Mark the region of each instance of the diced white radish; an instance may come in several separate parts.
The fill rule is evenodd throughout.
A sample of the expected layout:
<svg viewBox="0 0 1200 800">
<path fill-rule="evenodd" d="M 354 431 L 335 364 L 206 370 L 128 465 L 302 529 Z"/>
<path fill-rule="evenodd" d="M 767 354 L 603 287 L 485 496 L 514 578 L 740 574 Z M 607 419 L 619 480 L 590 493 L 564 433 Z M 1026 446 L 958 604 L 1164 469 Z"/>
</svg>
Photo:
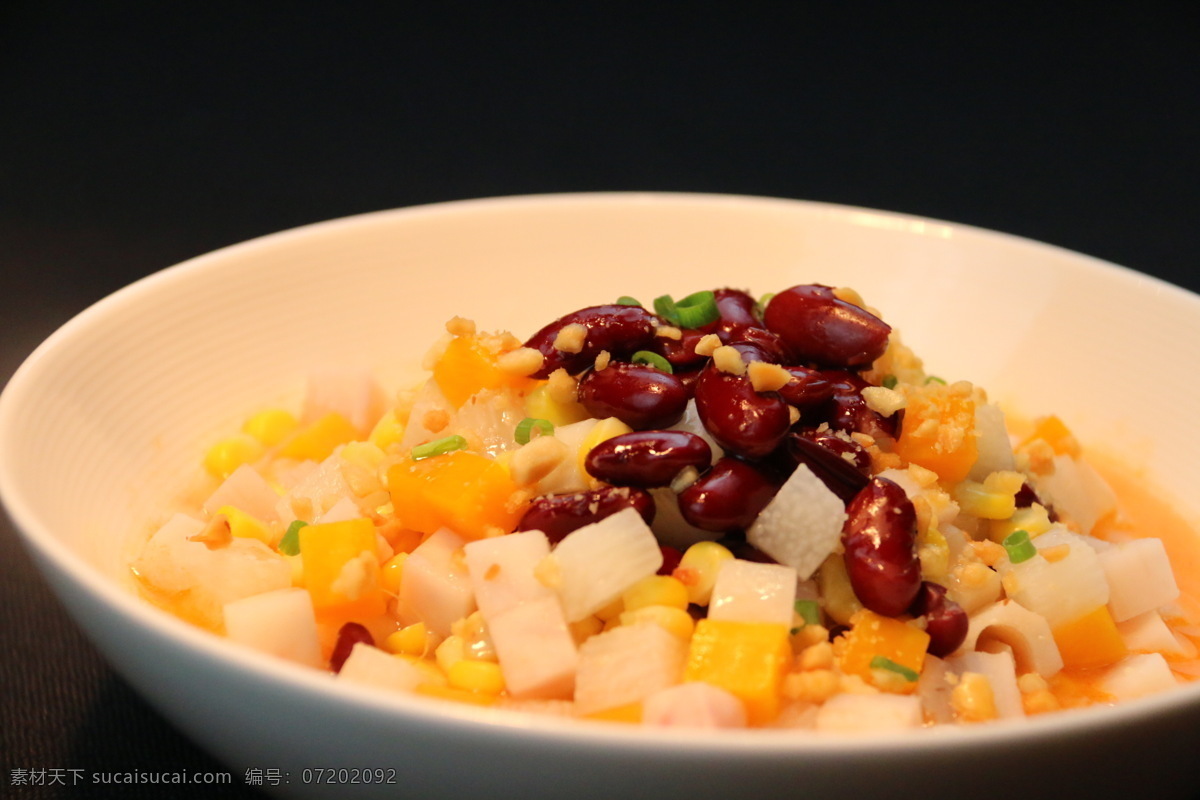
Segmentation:
<svg viewBox="0 0 1200 800">
<path fill-rule="evenodd" d="M 1063 667 L 1063 660 L 1046 619 L 1015 602 L 1006 600 L 994 604 L 975 614 L 970 618 L 967 635 L 958 653 L 967 652 L 990 641 L 999 641 L 1010 647 L 1014 657 L 1022 672 L 1033 671 L 1046 678 L 1056 675 Z"/>
<path fill-rule="evenodd" d="M 958 674 L 974 673 L 982 675 L 989 680 L 998 717 L 1002 719 L 1024 717 L 1025 713 L 1020 690 L 1017 683 L 1017 675 L 1013 653 L 1005 651 L 992 653 L 976 651 L 960 651 L 946 660 L 949 667 Z"/>
<path fill-rule="evenodd" d="M 919 728 L 923 723 L 920 700 L 914 695 L 844 693 L 833 696 L 821 706 L 816 715 L 816 731 L 828 733 L 856 733 L 898 731 Z"/>
<path fill-rule="evenodd" d="M 843 502 L 816 477 L 806 465 L 799 465 L 747 531 L 747 541 L 780 563 L 794 568 L 801 579 L 808 579 L 838 544 L 846 515 Z"/>
<path fill-rule="evenodd" d="M 583 619 L 612 602 L 637 581 L 656 573 L 663 561 L 662 552 L 654 535 L 636 510 L 628 508 L 599 521 L 575 530 L 558 543 L 551 556 L 558 569 L 560 580 L 558 591 L 568 622 L 574 622 Z"/>
<path fill-rule="evenodd" d="M 467 399 L 457 411 L 450 428 L 455 433 L 468 432 L 480 441 L 483 452 L 495 457 L 502 453 L 520 447 L 515 440 L 515 430 L 518 423 L 526 417 L 523 400 L 512 392 L 488 389 L 484 389 Z"/>
<path fill-rule="evenodd" d="M 721 564 L 716 576 L 707 617 L 718 620 L 777 623 L 790 626 L 793 619 L 798 579 L 796 570 L 785 565 L 753 562 L 740 559 L 730 559 Z"/>
<path fill-rule="evenodd" d="M 747 717 L 744 705 L 735 695 L 721 688 L 702 682 L 689 682 L 662 689 L 646 697 L 643 704 L 642 724 L 659 727 L 678 727 L 702 729 L 738 728 L 746 727 Z"/>
<path fill-rule="evenodd" d="M 1127 648 L 1134 653 L 1158 652 L 1168 655 L 1186 656 L 1189 651 L 1171 630 L 1157 610 L 1151 610 L 1117 623 L 1118 630 Z"/>
<path fill-rule="evenodd" d="M 398 449 L 402 452 L 408 452 L 413 447 L 445 435 L 446 427 L 457 411 L 442 392 L 435 379 L 429 378 L 415 393 L 407 422 Z"/>
<path fill-rule="evenodd" d="M 202 504 L 202 508 L 207 515 L 212 516 L 220 508 L 227 505 L 235 507 L 255 518 L 264 522 L 271 522 L 279 519 L 275 506 L 279 499 L 279 495 L 256 469 L 248 464 L 242 464 L 234 470 Z"/>
<path fill-rule="evenodd" d="M 712 454 L 711 463 L 715 464 L 724 455 L 724 451 L 717 443 L 700 419 L 694 397 L 687 402 L 683 418 L 670 428 L 692 433 L 703 439 L 710 447 Z"/>
<path fill-rule="evenodd" d="M 353 498 L 354 494 L 342 471 L 342 461 L 339 453 L 335 452 L 319 464 L 317 468 L 309 472 L 282 497 L 277 501 L 276 510 L 279 519 L 286 524 L 297 519 L 302 519 L 310 522 L 333 508 L 342 498 Z"/>
<path fill-rule="evenodd" d="M 916 696 L 920 699 L 924 715 L 932 721 L 939 724 L 952 723 L 955 717 L 951 701 L 951 696 L 956 680 L 955 674 L 943 659 L 927 654 L 924 660 L 918 681 Z"/>
<path fill-rule="evenodd" d="M 228 638 L 265 653 L 313 667 L 323 667 L 314 610 L 308 592 L 298 588 L 284 588 L 228 602 L 224 607 L 224 622 Z"/>
<path fill-rule="evenodd" d="M 568 699 L 572 697 L 579 658 L 577 647 L 556 596 L 548 595 L 525 600 L 487 618 L 488 631 L 510 696 L 519 699 Z"/>
<path fill-rule="evenodd" d="M 1003 410 L 995 403 L 977 403 L 975 409 L 975 429 L 977 436 L 978 455 L 968 477 L 973 480 L 982 482 L 987 476 L 996 471 L 1010 471 L 1015 469 L 1015 460 Z"/>
<path fill-rule="evenodd" d="M 1114 620 L 1121 622 L 1174 601 L 1180 594 L 1169 559 L 1162 541 L 1154 538 L 1140 538 L 1126 541 L 1108 548 L 1101 553 L 1099 558 L 1107 579 L 1110 591 L 1108 604 Z"/>
<path fill-rule="evenodd" d="M 581 714 L 588 714 L 640 701 L 657 691 L 680 682 L 687 654 L 687 643 L 653 622 L 619 626 L 589 638 L 580 645 L 578 671 L 576 676 L 575 697 L 577 711 Z"/>
<path fill-rule="evenodd" d="M 308 377 L 306 392 L 302 405 L 301 418 L 305 421 L 313 421 L 329 413 L 334 412 L 341 414 L 362 434 L 367 434 L 381 415 L 384 405 L 384 393 L 369 370 L 351 367 L 331 366 L 314 370 Z"/>
<path fill-rule="evenodd" d="M 1078 525 L 1080 533 L 1089 534 L 1097 521 L 1116 509 L 1116 495 L 1103 479 L 1086 461 L 1063 454 L 1054 456 L 1054 471 L 1038 478 L 1035 483 L 1038 494 L 1059 512 L 1065 514 Z"/>
<path fill-rule="evenodd" d="M 476 606 L 470 580 L 461 555 L 465 541 L 451 530 L 443 528 L 436 532 L 414 550 L 405 560 L 398 593 L 398 609 L 406 620 L 423 621 L 429 630 L 443 637 L 451 634 L 451 624 L 475 611 Z"/>
<path fill-rule="evenodd" d="M 684 551 L 693 544 L 700 541 L 714 541 L 722 537 L 723 533 L 707 531 L 693 526 L 683 518 L 678 505 L 678 495 L 669 487 L 659 487 L 648 490 L 655 502 L 655 513 L 651 527 L 661 544 Z"/>
<path fill-rule="evenodd" d="M 469 542 L 464 547 L 466 565 L 477 604 L 486 621 L 522 603 L 546 597 L 556 598 L 554 591 L 541 582 L 535 575 L 535 569 L 550 552 L 549 540 L 541 531 L 532 530 Z"/>
<path fill-rule="evenodd" d="M 1109 669 L 1097 682 L 1098 688 L 1112 695 L 1116 700 L 1128 700 L 1173 688 L 1179 683 L 1172 672 L 1166 659 L 1159 653 L 1130 655 Z"/>
<path fill-rule="evenodd" d="M 354 645 L 337 676 L 339 680 L 395 691 L 412 691 L 418 685 L 426 680 L 424 672 L 410 662 L 365 643 L 361 642 Z"/>
<path fill-rule="evenodd" d="M 349 497 L 343 497 L 327 510 L 316 517 L 312 522 L 317 523 L 329 523 L 346 521 L 360 518 L 364 516 L 357 503 Z"/>
<path fill-rule="evenodd" d="M 997 562 L 996 568 L 1005 579 L 1009 597 L 1028 609 L 1044 617 L 1052 629 L 1075 620 L 1109 601 L 1109 586 L 1098 554 L 1079 536 L 1060 526 L 1056 526 L 1033 540 L 1039 554 L 1013 565 L 1006 556 Z M 1052 550 L 1053 561 L 1040 554 Z"/>
</svg>

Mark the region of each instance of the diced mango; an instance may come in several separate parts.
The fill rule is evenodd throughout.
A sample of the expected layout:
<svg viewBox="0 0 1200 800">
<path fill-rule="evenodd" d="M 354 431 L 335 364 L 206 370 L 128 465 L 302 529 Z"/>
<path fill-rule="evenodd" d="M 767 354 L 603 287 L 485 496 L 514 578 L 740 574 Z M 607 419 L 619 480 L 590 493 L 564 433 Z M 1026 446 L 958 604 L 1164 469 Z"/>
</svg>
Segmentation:
<svg viewBox="0 0 1200 800">
<path fill-rule="evenodd" d="M 883 657 L 900 666 L 919 673 L 922 669 L 930 637 L 928 633 L 901 620 L 882 616 L 866 608 L 855 613 L 850 622 L 851 628 L 845 635 L 845 645 L 840 652 L 839 665 L 843 672 L 859 676 L 869 683 L 875 683 L 871 662 L 877 657 Z M 909 681 L 906 691 L 915 691 L 917 683 Z M 896 688 L 890 681 L 887 688 Z"/>
<path fill-rule="evenodd" d="M 1063 455 L 1078 456 L 1081 451 L 1078 441 L 1070 430 L 1060 418 L 1055 415 L 1049 415 L 1038 419 L 1029 435 L 1021 442 L 1022 446 L 1039 439 L 1049 444 L 1056 454 Z"/>
<path fill-rule="evenodd" d="M 527 416 L 537 419 L 545 419 L 557 427 L 581 421 L 590 416 L 585 407 L 577 401 L 564 402 L 553 397 L 546 382 L 542 382 L 530 391 L 525 398 L 525 408 Z"/>
<path fill-rule="evenodd" d="M 416 461 L 405 459 L 388 470 L 388 484 L 397 521 L 402 527 L 430 534 L 446 526 L 464 537 L 472 540 L 513 530 L 523 514 L 527 503 L 514 496 L 518 488 L 505 467 L 487 456 L 464 450 L 460 450 Z"/>
<path fill-rule="evenodd" d="M 381 450 L 385 452 L 402 441 L 406 428 L 405 423 L 400 421 L 394 409 L 383 414 L 374 427 L 369 435 L 368 440 Z"/>
<path fill-rule="evenodd" d="M 744 703 L 751 724 L 763 724 L 775 718 L 779 711 L 781 681 L 791 654 L 787 625 L 707 619 L 698 620 L 690 645 L 684 675 L 684 681 L 701 681 L 729 691 Z"/>
<path fill-rule="evenodd" d="M 537 384 L 532 379 L 508 374 L 497 367 L 495 355 L 482 345 L 475 335 L 463 335 L 452 338 L 433 368 L 433 378 L 449 402 L 457 408 L 473 395 L 483 389 L 499 389 L 506 388 L 518 391 L 527 391 Z"/>
<path fill-rule="evenodd" d="M 267 524 L 247 513 L 233 506 L 227 505 L 218 509 L 217 514 L 224 516 L 229 526 L 231 535 L 236 537 L 257 539 L 265 544 L 273 546 L 277 537 Z"/>
<path fill-rule="evenodd" d="M 943 385 L 932 382 L 909 395 L 895 451 L 904 461 L 917 464 L 935 472 L 943 482 L 956 483 L 967 477 L 978 456 L 978 447 L 975 426 L 975 404 L 969 390 L 963 384 Z"/>
<path fill-rule="evenodd" d="M 352 441 L 358 438 L 358 431 L 346 417 L 336 412 L 330 412 L 295 432 L 281 447 L 280 456 L 291 459 L 321 461 L 327 458 L 338 446 Z"/>
<path fill-rule="evenodd" d="M 1064 667 L 1084 669 L 1107 666 L 1116 662 L 1128 655 L 1128 650 L 1106 605 L 1097 608 L 1076 620 L 1059 626 L 1051 632 L 1063 658 Z"/>
<path fill-rule="evenodd" d="M 634 724 L 641 724 L 643 715 L 643 707 L 641 702 L 635 702 L 591 713 L 584 715 L 586 719 Z"/>
<path fill-rule="evenodd" d="M 223 439 L 209 448 L 204 457 L 204 467 L 210 475 L 223 480 L 228 477 L 241 465 L 254 462 L 264 454 L 263 444 L 250 435 L 242 433 Z"/>
<path fill-rule="evenodd" d="M 482 706 L 489 706 L 494 705 L 498 696 L 434 683 L 421 683 L 414 689 L 415 693 L 431 697 Z"/>
<path fill-rule="evenodd" d="M 312 598 L 314 609 L 321 618 L 365 619 L 382 614 L 386 604 L 380 581 L 380 571 L 374 526 L 369 519 L 362 518 L 338 522 L 307 525 L 299 530 L 300 551 L 304 572 L 304 583 Z"/>
</svg>

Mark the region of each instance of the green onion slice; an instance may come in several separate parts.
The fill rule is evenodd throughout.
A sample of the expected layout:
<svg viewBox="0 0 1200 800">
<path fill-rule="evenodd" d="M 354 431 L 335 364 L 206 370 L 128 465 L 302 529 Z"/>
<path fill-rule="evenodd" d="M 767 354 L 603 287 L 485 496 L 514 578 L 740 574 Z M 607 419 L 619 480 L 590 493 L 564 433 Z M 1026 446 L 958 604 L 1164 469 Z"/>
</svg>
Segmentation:
<svg viewBox="0 0 1200 800">
<path fill-rule="evenodd" d="M 764 317 L 766 308 L 775 295 L 776 293 L 772 292 L 768 292 L 761 297 L 756 304 L 755 309 L 756 314 L 761 321 Z"/>
<path fill-rule="evenodd" d="M 670 295 L 666 294 L 654 299 L 653 304 L 655 313 L 677 326 L 681 324 L 677 305 Z"/>
<path fill-rule="evenodd" d="M 875 656 L 871 661 L 869 665 L 870 669 L 881 669 L 896 673 L 908 681 L 913 682 L 919 680 L 919 673 L 884 656 Z"/>
<path fill-rule="evenodd" d="M 615 301 L 618 305 L 642 307 L 642 304 L 637 299 L 627 295 L 622 295 Z"/>
<path fill-rule="evenodd" d="M 1026 530 L 1018 529 L 1006 537 L 1001 543 L 1007 552 L 1010 562 L 1014 564 L 1024 562 L 1037 555 L 1037 550 Z"/>
<path fill-rule="evenodd" d="M 452 435 L 413 447 L 411 454 L 412 460 L 420 460 L 466 448 L 468 443 L 465 438 L 459 435 Z"/>
<path fill-rule="evenodd" d="M 528 444 L 533 435 L 533 429 L 536 428 L 541 436 L 553 435 L 554 427 L 550 420 L 528 417 L 521 420 L 517 425 L 514 432 L 514 438 L 516 442 L 523 445 Z"/>
<path fill-rule="evenodd" d="M 821 623 L 821 611 L 818 601 L 809 599 L 801 599 L 795 601 L 794 606 L 796 613 L 799 615 L 806 625 L 816 625 Z"/>
<path fill-rule="evenodd" d="M 898 378 L 894 375 L 887 375 L 882 379 L 881 384 L 884 388 L 893 389 L 898 385 Z"/>
<path fill-rule="evenodd" d="M 713 291 L 703 290 L 689 295 L 676 303 L 676 307 L 679 317 L 679 324 L 685 328 L 698 328 L 716 321 L 720 316 Z"/>
<path fill-rule="evenodd" d="M 299 530 L 309 524 L 302 520 L 295 520 L 288 527 L 284 535 L 279 542 L 278 547 L 279 552 L 285 555 L 292 556 L 298 555 L 300 551 L 299 542 Z"/>
<path fill-rule="evenodd" d="M 934 383 L 942 385 L 946 385 L 947 382 L 942 378 L 935 375 L 931 375 L 926 377 L 925 382 L 926 386 L 927 384 Z"/>
<path fill-rule="evenodd" d="M 647 365 L 667 373 L 673 374 L 673 367 L 667 359 L 656 353 L 649 351 L 642 350 L 634 353 L 631 358 L 632 363 Z"/>
</svg>

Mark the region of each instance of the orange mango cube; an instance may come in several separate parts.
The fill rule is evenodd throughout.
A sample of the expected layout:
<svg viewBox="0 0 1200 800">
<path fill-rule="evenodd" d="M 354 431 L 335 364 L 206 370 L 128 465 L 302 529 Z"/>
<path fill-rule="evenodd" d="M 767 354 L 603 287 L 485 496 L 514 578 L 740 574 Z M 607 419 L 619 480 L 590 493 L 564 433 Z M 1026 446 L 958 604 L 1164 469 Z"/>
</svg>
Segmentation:
<svg viewBox="0 0 1200 800">
<path fill-rule="evenodd" d="M 1076 620 L 1060 625 L 1051 632 L 1058 647 L 1066 668 L 1087 669 L 1111 665 L 1128 655 L 1128 650 L 1106 605 L 1098 607 Z"/>
<path fill-rule="evenodd" d="M 453 337 L 433 368 L 433 378 L 444 395 L 455 408 L 461 407 L 472 395 L 483 389 L 494 389 L 509 388 L 517 390 L 527 390 L 537 383 L 531 379 L 506 373 L 497 367 L 495 355 L 480 344 L 477 337 L 470 335 Z"/>
<path fill-rule="evenodd" d="M 330 412 L 297 431 L 283 443 L 279 456 L 299 460 L 323 461 L 340 445 L 353 441 L 358 438 L 359 433 L 352 423 L 344 416 L 336 412 Z"/>
<path fill-rule="evenodd" d="M 361 620 L 380 615 L 385 611 L 386 604 L 380 581 L 380 570 L 374 525 L 369 519 L 361 518 L 338 522 L 307 525 L 299 530 L 299 540 L 304 586 L 309 591 L 316 614 L 323 619 L 350 619 Z"/>
<path fill-rule="evenodd" d="M 698 620 L 690 643 L 683 681 L 701 681 L 724 689 L 739 698 L 745 706 L 750 724 L 763 724 L 775 718 L 779 709 L 781 681 L 791 658 L 788 627 L 780 624 L 706 619 Z"/>
<path fill-rule="evenodd" d="M 877 657 L 882 657 L 919 674 L 923 666 L 930 637 L 928 633 L 901 620 L 882 616 L 864 608 L 853 615 L 850 629 L 845 635 L 845 645 L 839 656 L 839 665 L 844 673 L 857 675 L 869 683 L 873 682 L 872 661 Z M 916 685 L 913 681 L 910 689 L 915 691 Z"/>
<path fill-rule="evenodd" d="M 511 532 L 523 516 L 527 503 L 513 499 L 518 487 L 503 465 L 486 456 L 463 449 L 415 461 L 408 459 L 395 464 L 388 470 L 388 484 L 397 521 L 401 527 L 430 534 L 445 526 L 467 539 L 479 539 L 493 534 Z"/>
<path fill-rule="evenodd" d="M 899 437 L 894 450 L 904 460 L 926 468 L 936 473 L 943 482 L 956 483 L 966 478 L 979 455 L 975 427 L 975 403 L 969 393 L 954 385 L 929 384 L 908 397 Z"/>
</svg>

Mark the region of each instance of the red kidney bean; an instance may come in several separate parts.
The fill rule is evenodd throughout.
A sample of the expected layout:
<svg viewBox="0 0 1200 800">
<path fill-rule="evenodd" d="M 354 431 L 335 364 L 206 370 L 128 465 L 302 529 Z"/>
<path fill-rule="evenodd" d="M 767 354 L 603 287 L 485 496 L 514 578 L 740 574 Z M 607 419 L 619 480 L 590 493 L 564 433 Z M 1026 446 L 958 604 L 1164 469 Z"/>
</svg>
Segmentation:
<svg viewBox="0 0 1200 800">
<path fill-rule="evenodd" d="M 734 457 L 723 457 L 708 471 L 678 494 L 678 503 L 681 514 L 688 523 L 703 530 L 718 532 L 741 530 L 749 527 L 778 491 L 779 485 L 766 471 Z"/>
<path fill-rule="evenodd" d="M 682 329 L 680 340 L 661 336 L 656 336 L 654 340 L 646 349 L 663 356 L 672 366 L 677 374 L 681 372 L 699 368 L 707 361 L 707 357 L 696 353 L 695 349 L 700 340 L 705 334 L 701 331 L 693 329 Z"/>
<path fill-rule="evenodd" d="M 946 588 L 939 584 L 928 581 L 923 581 L 909 611 L 914 617 L 924 617 L 926 632 L 931 636 L 927 652 L 938 657 L 945 657 L 956 651 L 964 642 L 968 632 L 969 622 L 968 616 L 961 606 L 948 598 Z"/>
<path fill-rule="evenodd" d="M 788 450 L 796 462 L 804 464 L 832 491 L 845 503 L 849 503 L 869 482 L 869 477 L 859 466 L 843 457 L 843 452 L 852 452 L 848 447 L 858 447 L 855 443 L 843 441 L 832 435 L 822 435 L 809 431 L 790 433 L 787 438 Z M 841 445 L 846 445 L 848 449 L 842 449 Z"/>
<path fill-rule="evenodd" d="M 820 371 L 801 366 L 787 366 L 783 367 L 792 375 L 791 381 L 777 391 L 788 404 L 802 410 L 830 400 L 834 393 L 834 386 L 831 380 Z"/>
<path fill-rule="evenodd" d="M 719 315 L 719 319 L 701 328 L 706 333 L 716 333 L 725 344 L 740 339 L 745 328 L 759 328 L 763 325 L 756 312 L 757 301 L 745 291 L 729 288 L 714 290 L 714 298 Z"/>
<path fill-rule="evenodd" d="M 682 558 L 682 551 L 676 548 L 665 545 L 660 545 L 660 550 L 663 556 L 663 562 L 656 574 L 661 575 L 670 576 L 679 565 Z"/>
<path fill-rule="evenodd" d="M 594 369 L 585 373 L 579 381 L 578 390 L 579 400 L 591 415 L 598 418 L 615 417 L 636 430 L 667 428 L 679 421 L 685 412 L 689 396 L 684 384 L 674 375 L 647 365 L 613 361 L 603 369 Z"/>
<path fill-rule="evenodd" d="M 595 446 L 585 458 L 585 469 L 593 476 L 612 485 L 646 488 L 666 486 L 685 468 L 705 469 L 711 464 L 712 452 L 707 442 L 696 434 L 677 430 L 648 430 L 619 435 L 606 440 Z"/>
<path fill-rule="evenodd" d="M 832 384 L 833 392 L 830 400 L 819 409 L 814 409 L 815 416 L 829 423 L 831 427 L 850 433 L 855 432 L 865 433 L 875 438 L 896 438 L 899 414 L 885 417 L 870 408 L 862 397 L 862 389 L 870 385 L 860 375 L 845 371 L 823 371 L 823 376 Z"/>
<path fill-rule="evenodd" d="M 702 369 L 694 388 L 694 394 L 698 416 L 705 427 L 722 448 L 732 453 L 750 458 L 762 458 L 774 451 L 787 434 L 791 421 L 788 405 L 776 392 L 757 392 L 746 375 L 738 376 L 718 370 L 711 362 Z M 740 344 L 736 348 L 743 352 L 749 351 L 753 346 Z"/>
<path fill-rule="evenodd" d="M 1058 516 L 1053 507 L 1041 498 L 1031 484 L 1025 481 L 1014 497 L 1016 507 L 1021 508 L 1031 507 L 1035 503 L 1039 504 L 1046 508 L 1049 520 L 1052 522 L 1058 521 Z"/>
<path fill-rule="evenodd" d="M 736 532 L 732 535 L 726 536 L 720 539 L 719 543 L 731 552 L 738 559 L 760 563 L 778 563 L 771 557 L 749 543 L 744 536 Z"/>
<path fill-rule="evenodd" d="M 653 497 L 644 490 L 627 487 L 603 487 L 598 489 L 569 494 L 547 495 L 534 499 L 517 526 L 517 531 L 539 530 L 546 534 L 551 543 L 556 543 L 573 531 L 584 526 L 601 520 L 626 508 L 635 508 L 648 526 L 653 522 L 656 507 Z"/>
<path fill-rule="evenodd" d="M 356 622 L 347 622 L 339 629 L 335 645 L 330 658 L 330 667 L 335 673 L 340 672 L 346 660 L 350 655 L 355 645 L 359 643 L 363 643 L 374 646 L 374 638 L 366 627 Z"/>
<path fill-rule="evenodd" d="M 775 294 L 766 307 L 764 314 L 765 327 L 779 335 L 797 360 L 832 367 L 851 367 L 868 365 L 884 353 L 891 327 L 877 317 L 858 306 L 837 298 L 829 286 L 813 284 L 795 286 Z"/>
<path fill-rule="evenodd" d="M 911 606 L 921 586 L 921 573 L 915 545 L 915 511 L 903 489 L 895 483 L 875 476 L 848 504 L 842 537 L 845 564 L 852 588 L 865 607 L 881 615 L 893 617 L 903 613 Z"/>
<path fill-rule="evenodd" d="M 728 343 L 738 348 L 744 345 L 750 345 L 756 348 L 756 359 L 770 363 L 781 364 L 788 362 L 791 358 L 786 346 L 778 335 L 763 328 L 755 327 L 748 327 L 743 329 L 737 334 L 737 338 Z"/>
<path fill-rule="evenodd" d="M 575 375 L 592 364 L 601 351 L 607 351 L 615 357 L 627 357 L 637 350 L 648 349 L 655 339 L 657 328 L 665 323 L 655 315 L 641 307 L 610 304 L 584 308 L 566 315 L 545 326 L 526 341 L 525 346 L 538 350 L 545 357 L 542 366 L 532 377 L 541 379 L 560 368 Z M 587 331 L 582 349 L 577 354 L 556 349 L 553 344 L 560 331 L 569 324 L 581 324 Z"/>
</svg>

